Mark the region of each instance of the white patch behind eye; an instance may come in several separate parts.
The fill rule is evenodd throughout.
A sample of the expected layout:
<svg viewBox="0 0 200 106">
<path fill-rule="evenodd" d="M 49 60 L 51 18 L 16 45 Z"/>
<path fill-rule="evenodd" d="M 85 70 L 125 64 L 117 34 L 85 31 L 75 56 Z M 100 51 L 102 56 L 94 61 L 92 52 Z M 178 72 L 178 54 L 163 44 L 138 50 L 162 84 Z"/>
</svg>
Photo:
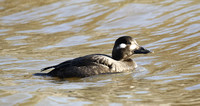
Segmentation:
<svg viewBox="0 0 200 106">
<path fill-rule="evenodd" d="M 127 45 L 123 43 L 122 42 L 119 46 L 119 48 L 125 48 Z"/>
<path fill-rule="evenodd" d="M 133 44 L 130 46 L 130 50 L 133 50 L 137 48 L 137 45 Z"/>
</svg>

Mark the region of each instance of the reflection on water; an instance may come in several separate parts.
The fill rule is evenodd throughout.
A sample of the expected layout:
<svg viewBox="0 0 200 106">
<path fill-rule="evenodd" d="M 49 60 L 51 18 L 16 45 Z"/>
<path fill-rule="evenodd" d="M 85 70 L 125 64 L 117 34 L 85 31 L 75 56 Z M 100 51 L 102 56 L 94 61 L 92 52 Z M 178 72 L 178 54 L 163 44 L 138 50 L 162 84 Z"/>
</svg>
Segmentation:
<svg viewBox="0 0 200 106">
<path fill-rule="evenodd" d="M 198 0 L 140 0 L 131 1 L 127 0 L 94 1 L 86 0 L 77 1 L 73 0 L 69 1 L 59 0 L 37 1 L 39 0 L 31 1 L 19 0 L 15 1 L 9 0 L 0 0 L 0 78 L 0 104 L 5 105 L 28 105 L 32 104 L 37 105 L 105 105 L 163 105 L 196 105 L 200 104 L 200 96 L 198 95 L 200 91 L 200 56 L 200 44 L 199 40 L 200 32 L 200 1 Z M 107 75 L 103 75 L 80 79 L 76 78 L 72 78 L 63 80 L 47 77 L 40 77 L 32 76 L 33 73 L 39 72 L 41 68 L 59 63 L 69 59 L 88 54 L 98 53 L 111 54 L 111 49 L 116 38 L 124 35 L 133 36 L 140 44 L 156 52 L 154 54 L 146 55 L 137 55 L 133 57 L 139 66 L 133 73 L 128 73 Z"/>
</svg>

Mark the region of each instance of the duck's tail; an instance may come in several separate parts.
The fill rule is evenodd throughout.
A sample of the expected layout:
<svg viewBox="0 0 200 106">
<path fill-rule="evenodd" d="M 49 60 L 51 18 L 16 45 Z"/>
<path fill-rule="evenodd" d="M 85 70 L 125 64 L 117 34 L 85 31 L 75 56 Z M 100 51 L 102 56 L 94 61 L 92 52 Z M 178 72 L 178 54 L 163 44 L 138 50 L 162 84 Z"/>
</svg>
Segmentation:
<svg viewBox="0 0 200 106">
<path fill-rule="evenodd" d="M 55 66 L 48 66 L 50 67 L 43 68 L 42 67 L 41 72 L 51 68 L 55 68 Z"/>
<path fill-rule="evenodd" d="M 48 73 L 36 73 L 32 75 L 36 76 L 50 76 L 50 74 Z M 42 67 L 41 72 L 51 68 L 55 68 L 55 66 L 48 66 L 50 67 L 43 68 Z"/>
</svg>

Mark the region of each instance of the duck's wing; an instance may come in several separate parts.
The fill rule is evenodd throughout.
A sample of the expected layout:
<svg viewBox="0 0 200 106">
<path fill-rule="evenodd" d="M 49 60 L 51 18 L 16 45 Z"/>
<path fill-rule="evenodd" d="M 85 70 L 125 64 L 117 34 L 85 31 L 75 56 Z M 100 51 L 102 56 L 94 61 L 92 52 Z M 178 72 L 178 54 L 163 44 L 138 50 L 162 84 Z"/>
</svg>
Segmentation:
<svg viewBox="0 0 200 106">
<path fill-rule="evenodd" d="M 110 56 L 102 54 L 91 54 L 93 55 L 89 55 L 82 57 L 81 57 L 74 59 L 71 63 L 72 66 L 79 66 L 77 67 L 82 66 L 88 66 L 93 63 L 101 65 L 104 65 L 109 67 L 116 61 L 114 60 L 110 57 Z"/>
<path fill-rule="evenodd" d="M 107 55 L 101 54 L 91 54 L 93 55 L 88 55 L 81 57 L 80 57 L 70 60 L 63 62 L 57 65 L 51 66 L 41 69 L 41 71 L 45 71 L 45 70 L 53 68 L 56 70 L 60 70 L 64 68 L 71 67 L 79 67 L 84 66 L 89 67 L 91 65 L 99 65 L 99 66 L 101 65 L 105 67 L 107 67 L 112 70 L 117 70 L 115 69 L 118 63 L 117 61 L 111 58 L 112 57 Z"/>
<path fill-rule="evenodd" d="M 110 69 L 111 69 L 113 64 L 112 61 L 114 61 L 113 59 L 106 55 L 95 54 L 93 55 L 89 55 L 82 57 L 76 58 L 72 60 L 64 62 L 56 66 L 54 66 L 55 69 L 48 73 L 48 75 L 56 77 L 66 78 L 67 77 L 87 77 L 93 75 L 101 74 L 106 73 L 111 73 Z"/>
</svg>

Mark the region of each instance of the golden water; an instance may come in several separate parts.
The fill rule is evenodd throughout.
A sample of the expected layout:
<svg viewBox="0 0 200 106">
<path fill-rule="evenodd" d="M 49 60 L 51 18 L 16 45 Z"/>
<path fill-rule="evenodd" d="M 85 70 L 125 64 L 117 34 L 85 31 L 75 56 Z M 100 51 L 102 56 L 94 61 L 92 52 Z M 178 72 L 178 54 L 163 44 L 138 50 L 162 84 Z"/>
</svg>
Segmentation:
<svg viewBox="0 0 200 106">
<path fill-rule="evenodd" d="M 46 1 L 36 0 L 32 1 L 28 0 L 0 0 L 0 105 L 4 106 L 9 105 L 34 105 L 38 106 L 45 105 L 135 105 L 190 105 L 200 105 L 200 19 L 200 0 L 104 0 L 79 0 L 50 0 Z M 154 54 L 142 55 L 136 55 L 132 58 L 138 63 L 139 67 L 135 72 L 127 74 L 102 75 L 93 77 L 78 79 L 67 79 L 61 81 L 57 79 L 32 76 L 33 73 L 39 72 L 41 68 L 59 63 L 69 59 L 88 54 L 100 53 L 107 54 L 111 54 L 113 44 L 116 38 L 127 35 L 134 37 L 139 44 L 154 51 Z"/>
</svg>

